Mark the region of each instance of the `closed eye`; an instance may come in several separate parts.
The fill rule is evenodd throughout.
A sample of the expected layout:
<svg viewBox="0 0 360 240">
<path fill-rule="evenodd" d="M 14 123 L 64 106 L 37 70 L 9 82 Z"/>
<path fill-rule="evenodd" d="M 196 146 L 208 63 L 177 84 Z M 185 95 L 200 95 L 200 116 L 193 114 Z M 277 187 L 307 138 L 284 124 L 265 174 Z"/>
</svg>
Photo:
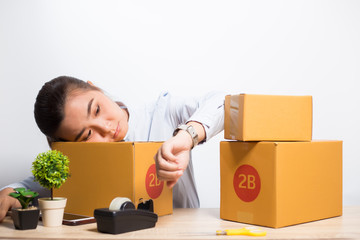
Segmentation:
<svg viewBox="0 0 360 240">
<path fill-rule="evenodd" d="M 95 116 L 97 116 L 99 114 L 100 110 L 100 106 L 98 105 L 97 104 L 96 113 L 95 111 Z"/>
<path fill-rule="evenodd" d="M 92 132 L 93 131 L 89 130 L 88 135 L 86 137 L 83 141 L 88 141 L 90 139 Z"/>
</svg>

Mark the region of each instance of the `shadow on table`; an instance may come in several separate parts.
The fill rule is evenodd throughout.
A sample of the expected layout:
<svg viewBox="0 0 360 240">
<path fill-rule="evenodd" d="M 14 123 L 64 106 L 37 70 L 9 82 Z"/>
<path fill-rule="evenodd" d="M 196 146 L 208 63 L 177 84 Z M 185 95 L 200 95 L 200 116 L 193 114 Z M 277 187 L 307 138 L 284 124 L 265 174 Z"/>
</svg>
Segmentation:
<svg viewBox="0 0 360 240">
<path fill-rule="evenodd" d="M 88 229 L 86 230 L 90 232 L 94 232 L 98 233 L 98 231 L 96 227 L 94 228 Z"/>
</svg>

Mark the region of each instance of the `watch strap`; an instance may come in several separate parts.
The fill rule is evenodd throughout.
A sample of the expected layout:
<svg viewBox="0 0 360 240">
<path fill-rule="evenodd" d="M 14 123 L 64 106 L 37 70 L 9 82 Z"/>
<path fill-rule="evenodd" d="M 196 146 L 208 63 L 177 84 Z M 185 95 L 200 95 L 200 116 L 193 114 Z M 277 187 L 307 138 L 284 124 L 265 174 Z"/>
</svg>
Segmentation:
<svg viewBox="0 0 360 240">
<path fill-rule="evenodd" d="M 198 135 L 194 127 L 190 125 L 182 124 L 181 124 L 174 130 L 173 135 L 174 136 L 179 132 L 177 131 L 183 130 L 190 134 L 191 137 L 193 142 L 192 148 L 194 148 L 197 144 L 198 146 Z"/>
</svg>

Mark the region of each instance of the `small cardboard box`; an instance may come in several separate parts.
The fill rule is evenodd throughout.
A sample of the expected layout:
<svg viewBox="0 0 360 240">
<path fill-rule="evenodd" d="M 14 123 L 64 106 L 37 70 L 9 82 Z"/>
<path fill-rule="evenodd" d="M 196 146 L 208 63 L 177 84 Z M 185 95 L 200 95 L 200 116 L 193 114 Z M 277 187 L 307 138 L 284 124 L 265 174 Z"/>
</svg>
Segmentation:
<svg viewBox="0 0 360 240">
<path fill-rule="evenodd" d="M 127 197 L 137 206 L 141 199 L 147 200 L 151 198 L 154 202 L 154 212 L 160 216 L 163 215 L 171 214 L 173 209 L 172 194 L 172 190 L 168 188 L 164 182 L 157 179 L 155 163 L 153 158 L 162 143 L 160 142 L 127 142 L 105 143 L 81 143 L 59 142 L 53 144 L 52 148 L 60 151 L 69 157 L 70 163 L 70 177 L 60 188 L 55 190 L 55 196 L 67 197 L 67 204 L 64 212 L 93 216 L 94 209 L 109 207 L 112 200 L 116 197 Z"/>
<path fill-rule="evenodd" d="M 312 96 L 290 96 L 268 95 L 238 94 L 240 95 L 226 95 L 225 100 L 224 139 L 246 141 L 310 141 L 312 138 Z"/>
<path fill-rule="evenodd" d="M 223 141 L 220 145 L 220 166 L 221 190 L 220 215 L 222 219 L 277 228 L 342 215 L 342 141 L 283 142 L 257 142 Z"/>
</svg>

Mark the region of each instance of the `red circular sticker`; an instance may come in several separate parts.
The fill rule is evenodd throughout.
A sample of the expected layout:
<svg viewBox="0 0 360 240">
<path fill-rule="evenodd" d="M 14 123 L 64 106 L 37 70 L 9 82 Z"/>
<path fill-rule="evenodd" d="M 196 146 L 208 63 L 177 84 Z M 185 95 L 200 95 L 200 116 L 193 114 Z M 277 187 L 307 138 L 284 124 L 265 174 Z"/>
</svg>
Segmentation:
<svg viewBox="0 0 360 240">
<path fill-rule="evenodd" d="M 256 169 L 253 167 L 249 165 L 241 165 L 236 171 L 234 175 L 233 181 L 234 189 L 237 195 L 241 200 L 245 202 L 249 202 L 254 201 L 257 197 L 260 191 L 261 185 L 260 177 Z"/>
<path fill-rule="evenodd" d="M 156 168 L 155 164 L 154 164 L 149 167 L 149 168 L 146 175 L 145 182 L 147 192 L 150 197 L 150 198 L 155 199 L 159 197 L 160 196 L 163 189 L 164 182 L 163 181 L 159 181 L 156 174 Z"/>
</svg>

